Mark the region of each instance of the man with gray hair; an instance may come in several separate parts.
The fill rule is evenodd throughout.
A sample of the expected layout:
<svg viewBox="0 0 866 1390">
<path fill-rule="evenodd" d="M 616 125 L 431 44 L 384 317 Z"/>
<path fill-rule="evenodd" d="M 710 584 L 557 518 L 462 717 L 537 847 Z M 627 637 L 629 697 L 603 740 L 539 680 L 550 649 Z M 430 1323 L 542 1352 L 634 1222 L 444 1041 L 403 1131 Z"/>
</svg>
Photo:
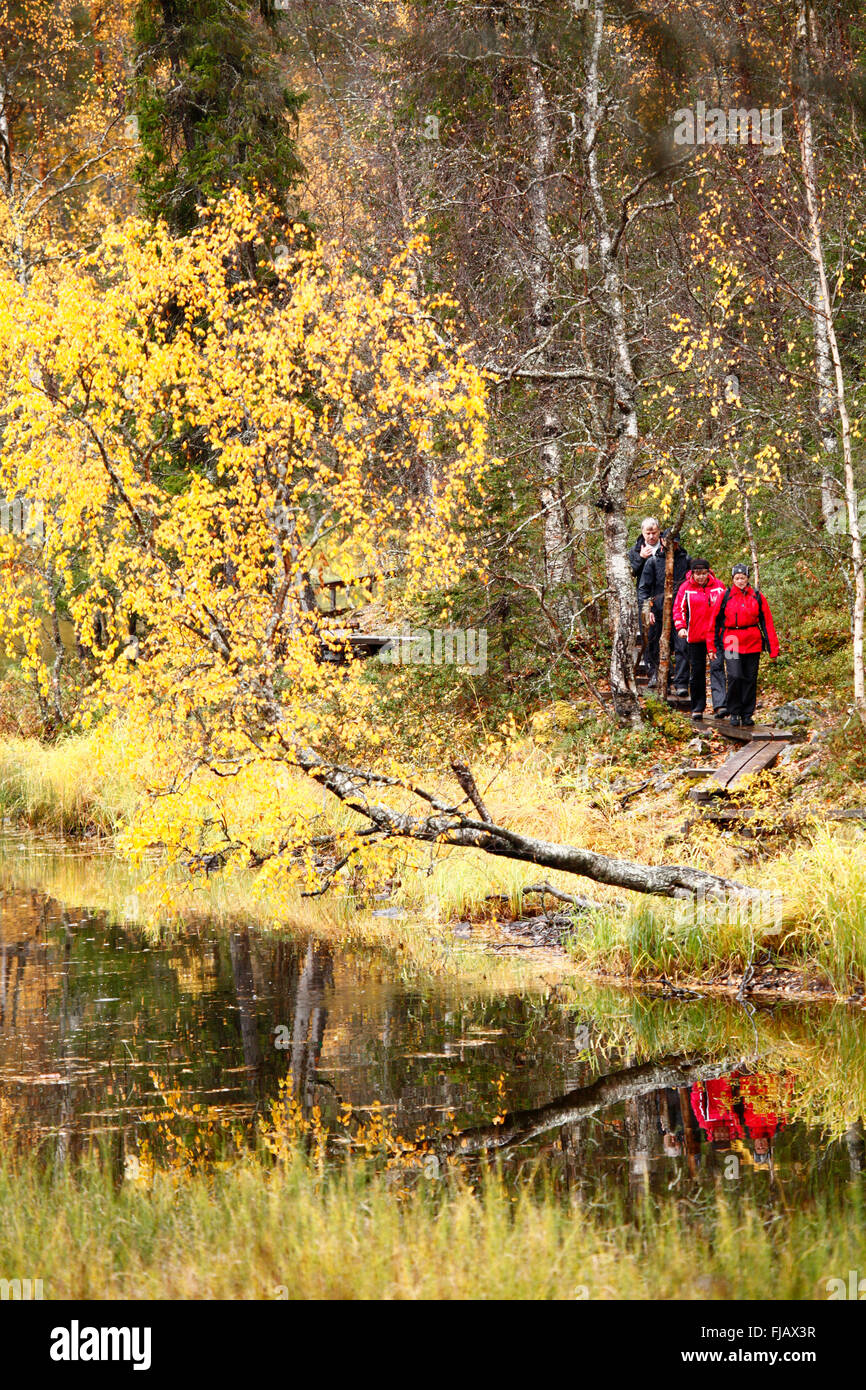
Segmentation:
<svg viewBox="0 0 866 1390">
<path fill-rule="evenodd" d="M 658 521 L 655 517 L 649 516 L 643 519 L 641 526 L 641 533 L 629 551 L 629 560 L 634 579 L 638 582 L 646 560 L 655 555 L 661 545 L 660 526 Z"/>
<path fill-rule="evenodd" d="M 648 663 L 653 668 L 649 684 L 653 688 L 657 683 L 666 581 L 666 550 L 673 549 L 673 593 L 676 595 L 691 566 L 690 560 L 681 543 L 679 534 L 666 530 L 661 537 L 661 544 L 655 555 L 645 561 L 638 585 L 638 606 L 645 611 L 649 634 L 648 647 Z M 688 695 L 688 665 L 685 642 L 677 635 L 672 635 L 670 651 L 673 662 L 673 693 L 680 695 Z"/>
<path fill-rule="evenodd" d="M 659 552 L 661 545 L 660 524 L 654 516 L 648 516 L 643 519 L 640 534 L 628 553 L 630 565 L 635 581 L 639 584 L 645 563 Z M 648 672 L 650 688 L 655 686 L 657 673 L 658 634 L 648 628 L 642 612 L 640 618 L 644 666 Z"/>
</svg>

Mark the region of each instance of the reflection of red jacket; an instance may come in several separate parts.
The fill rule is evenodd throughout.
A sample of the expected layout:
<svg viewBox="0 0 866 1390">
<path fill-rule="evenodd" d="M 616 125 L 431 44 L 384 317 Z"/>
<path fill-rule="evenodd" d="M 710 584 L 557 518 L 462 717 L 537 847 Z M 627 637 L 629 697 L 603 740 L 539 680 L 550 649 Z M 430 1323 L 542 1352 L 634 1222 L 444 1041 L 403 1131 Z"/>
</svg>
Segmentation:
<svg viewBox="0 0 866 1390">
<path fill-rule="evenodd" d="M 793 1087 L 792 1077 L 770 1075 L 756 1075 L 739 1078 L 740 1095 L 742 1099 L 745 1124 L 752 1138 L 772 1137 L 778 1129 L 784 1128 L 787 1122 L 782 1110 L 789 1104 Z"/>
<path fill-rule="evenodd" d="M 691 1105 L 699 1124 L 706 1132 L 709 1139 L 726 1137 L 717 1131 L 725 1130 L 731 1139 L 744 1137 L 744 1129 L 734 1110 L 734 1098 L 730 1076 L 694 1084 L 691 1093 Z"/>
<path fill-rule="evenodd" d="M 673 608 L 673 625 L 675 631 L 686 628 L 688 642 L 711 642 L 718 608 L 725 591 L 724 585 L 710 572 L 706 585 L 702 587 L 696 584 L 690 569 L 678 591 Z"/>
<path fill-rule="evenodd" d="M 733 586 L 728 592 L 727 602 L 723 601 L 718 610 L 712 637 L 713 647 L 717 647 L 723 640 L 725 653 L 731 655 L 760 653 L 763 648 L 762 622 L 767 635 L 770 657 L 774 658 L 778 655 L 779 645 L 769 606 L 765 597 L 759 594 L 748 584 L 742 591 Z"/>
</svg>

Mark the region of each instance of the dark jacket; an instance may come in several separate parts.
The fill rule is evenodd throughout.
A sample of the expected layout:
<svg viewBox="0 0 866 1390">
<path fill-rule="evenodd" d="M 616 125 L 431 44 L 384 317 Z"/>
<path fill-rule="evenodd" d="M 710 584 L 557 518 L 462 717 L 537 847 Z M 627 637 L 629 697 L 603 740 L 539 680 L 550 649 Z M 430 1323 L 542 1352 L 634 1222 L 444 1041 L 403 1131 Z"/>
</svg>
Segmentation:
<svg viewBox="0 0 866 1390">
<path fill-rule="evenodd" d="M 645 544 L 642 532 L 627 553 L 632 573 L 635 579 L 639 581 L 646 561 L 639 553 Z"/>
<path fill-rule="evenodd" d="M 638 601 L 641 606 L 648 597 L 661 603 L 664 597 L 665 579 L 665 552 L 661 550 L 645 561 L 638 585 Z M 681 546 L 676 551 L 674 561 L 673 596 L 677 595 L 679 589 L 691 567 L 691 560 Z"/>
</svg>

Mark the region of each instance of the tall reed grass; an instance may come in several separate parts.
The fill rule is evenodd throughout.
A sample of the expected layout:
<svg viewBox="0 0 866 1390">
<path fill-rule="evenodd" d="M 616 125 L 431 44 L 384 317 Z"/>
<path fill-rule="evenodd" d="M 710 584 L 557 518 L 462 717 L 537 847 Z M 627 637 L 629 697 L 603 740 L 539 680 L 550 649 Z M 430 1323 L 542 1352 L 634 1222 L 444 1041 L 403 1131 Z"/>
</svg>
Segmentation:
<svg viewBox="0 0 866 1390">
<path fill-rule="evenodd" d="M 136 797 L 131 778 L 118 759 L 112 758 L 111 751 L 93 734 L 68 736 L 54 745 L 45 745 L 34 739 L 5 738 L 0 743 L 0 812 L 4 819 L 56 834 L 113 836 L 134 812 Z"/>
<path fill-rule="evenodd" d="M 759 1200 L 716 1193 L 699 1204 L 645 1201 L 631 1217 L 614 1205 L 603 1212 L 536 1180 L 516 1193 L 490 1172 L 474 1186 L 462 1178 L 441 1182 L 373 1171 L 360 1161 L 324 1173 L 300 1156 L 269 1171 L 251 1156 L 208 1174 L 162 1175 L 150 1185 L 112 1181 L 111 1173 L 91 1160 L 54 1178 L 31 1158 L 16 1166 L 0 1161 L 0 1265 L 5 1277 L 42 1278 L 46 1298 L 297 1299 L 823 1299 L 828 1281 L 866 1263 L 866 1227 L 858 1194 L 840 1202 L 828 1197 L 787 1212 L 784 1221 L 767 1221 Z"/>
<path fill-rule="evenodd" d="M 642 900 L 621 921 L 602 913 L 589 914 L 578 926 L 569 946 L 576 961 L 643 980 L 663 975 L 673 980 L 705 981 L 717 975 L 744 971 L 751 964 L 773 963 L 800 969 L 844 995 L 866 983 L 866 833 L 860 828 L 816 830 L 808 843 L 766 866 L 760 874 L 753 870 L 743 877 L 754 887 L 766 890 L 769 897 L 759 910 L 744 910 L 743 903 L 729 902 L 716 908 L 709 902 L 696 908 L 663 901 Z"/>
</svg>

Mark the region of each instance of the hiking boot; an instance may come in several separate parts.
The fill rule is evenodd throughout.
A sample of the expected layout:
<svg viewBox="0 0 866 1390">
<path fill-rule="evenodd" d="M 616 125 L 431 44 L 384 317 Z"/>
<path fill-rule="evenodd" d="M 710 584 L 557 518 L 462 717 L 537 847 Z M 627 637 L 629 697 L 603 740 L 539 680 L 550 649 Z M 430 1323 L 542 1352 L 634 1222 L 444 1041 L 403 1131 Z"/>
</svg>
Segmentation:
<svg viewBox="0 0 866 1390">
<path fill-rule="evenodd" d="M 723 708 L 718 710 L 714 711 L 714 718 L 718 720 L 725 719 L 727 718 L 727 711 Z"/>
<path fill-rule="evenodd" d="M 696 721 L 702 721 L 704 716 L 703 711 L 691 711 L 691 718 Z"/>
<path fill-rule="evenodd" d="M 657 676 L 654 674 L 650 676 L 647 684 L 649 689 L 655 689 L 657 686 Z"/>
<path fill-rule="evenodd" d="M 687 688 L 681 687 L 675 687 L 673 693 L 677 696 L 681 698 L 687 697 L 689 693 Z"/>
<path fill-rule="evenodd" d="M 730 721 L 729 721 L 732 726 L 740 726 L 742 721 L 740 716 L 738 714 L 730 715 Z"/>
<path fill-rule="evenodd" d="M 754 726 L 755 722 L 754 718 L 743 718 L 741 722 L 743 726 Z"/>
</svg>

